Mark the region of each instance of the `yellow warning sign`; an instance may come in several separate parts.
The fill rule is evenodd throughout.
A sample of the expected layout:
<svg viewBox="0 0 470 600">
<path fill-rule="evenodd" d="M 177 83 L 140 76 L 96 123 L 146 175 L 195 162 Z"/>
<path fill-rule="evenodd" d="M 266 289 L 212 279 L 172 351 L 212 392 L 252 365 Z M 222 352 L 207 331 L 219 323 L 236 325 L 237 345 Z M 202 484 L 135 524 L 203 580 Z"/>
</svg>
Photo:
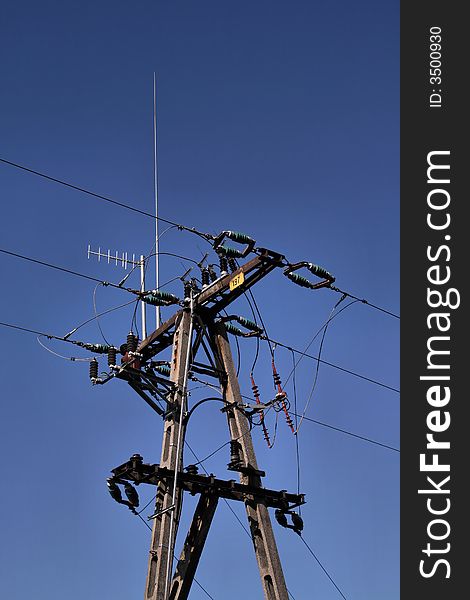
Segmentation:
<svg viewBox="0 0 470 600">
<path fill-rule="evenodd" d="M 232 291 L 239 286 L 244 283 L 245 277 L 244 279 L 244 274 L 245 273 L 241 272 L 230 280 L 229 286 L 231 291 Z"/>
</svg>

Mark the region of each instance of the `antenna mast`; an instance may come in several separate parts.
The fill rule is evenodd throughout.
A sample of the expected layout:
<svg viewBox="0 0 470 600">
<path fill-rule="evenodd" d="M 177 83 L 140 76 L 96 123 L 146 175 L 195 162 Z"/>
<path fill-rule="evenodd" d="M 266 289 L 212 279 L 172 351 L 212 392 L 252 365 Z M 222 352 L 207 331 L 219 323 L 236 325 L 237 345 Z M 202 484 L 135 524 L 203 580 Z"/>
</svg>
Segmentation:
<svg viewBox="0 0 470 600">
<path fill-rule="evenodd" d="M 159 242 L 158 219 L 158 174 L 157 151 L 157 108 L 156 95 L 157 91 L 156 84 L 156 74 L 154 71 L 153 84 L 153 126 L 154 148 L 154 187 L 155 209 L 155 286 L 158 291 L 159 287 Z M 161 323 L 160 312 L 160 307 L 156 305 L 156 328 L 159 328 Z"/>
</svg>

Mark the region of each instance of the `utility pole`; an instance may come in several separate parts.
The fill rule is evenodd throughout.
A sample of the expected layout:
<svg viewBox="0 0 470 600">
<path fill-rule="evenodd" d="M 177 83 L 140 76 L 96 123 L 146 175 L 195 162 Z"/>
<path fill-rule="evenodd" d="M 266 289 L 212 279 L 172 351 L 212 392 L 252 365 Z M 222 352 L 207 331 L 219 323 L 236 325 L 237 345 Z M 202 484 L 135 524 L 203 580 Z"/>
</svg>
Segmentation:
<svg viewBox="0 0 470 600">
<path fill-rule="evenodd" d="M 274 269 L 284 266 L 284 274 L 295 283 L 314 289 L 332 284 L 334 279 L 328 272 L 311 263 L 288 264 L 284 256 L 267 249 L 255 248 L 255 241 L 243 234 L 225 230 L 213 242 L 220 259 L 220 275 L 201 265 L 202 290 L 193 282 L 185 282 L 184 301 L 155 289 L 149 297 L 149 303 L 180 304 L 181 308 L 136 347 L 136 341 L 128 338 L 128 349 L 124 349 L 121 367 L 114 367 L 113 376 L 125 380 L 164 420 L 161 456 L 159 465 L 144 464 L 141 455 L 135 455 L 126 463 L 112 470 L 113 476 L 107 481 L 113 498 L 126 505 L 134 512 L 138 504 L 138 496 L 131 483 L 157 485 L 155 509 L 146 583 L 145 600 L 187 600 L 214 514 L 220 497 L 244 502 L 265 600 L 288 600 L 288 593 L 268 509 L 275 508 L 277 522 L 299 533 L 302 527 L 300 517 L 293 515 L 293 526 L 287 525 L 286 515 L 291 515 L 294 508 L 304 503 L 304 495 L 271 490 L 263 487 L 261 481 L 265 474 L 258 467 L 250 429 L 249 417 L 259 408 L 249 412 L 242 398 L 227 333 L 248 337 L 260 335 L 264 332 L 257 324 L 237 315 L 222 315 L 222 311 Z M 196 405 L 188 412 L 187 381 L 196 374 L 212 377 L 219 383 L 230 435 L 230 462 L 227 469 L 239 473 L 239 482 L 200 475 L 196 465 L 189 465 L 183 471 L 183 447 L 187 423 Z M 183 491 L 201 495 L 174 573 L 172 567 L 181 509 Z M 313 283 L 295 273 L 302 266 L 324 281 Z M 156 356 L 171 346 L 169 372 L 163 361 L 154 361 Z M 231 249 L 221 244 L 227 238 L 246 245 L 242 251 Z M 239 267 L 231 257 L 244 257 L 253 252 L 256 256 Z M 283 392 L 268 404 L 279 409 L 285 396 Z M 124 485 L 128 501 L 122 501 L 117 485 Z M 160 408 L 153 399 L 162 399 L 166 404 L 166 411 Z M 233 321 L 244 327 L 243 331 L 234 326 Z M 111 377 L 93 383 L 106 383 Z"/>
<path fill-rule="evenodd" d="M 160 465 L 177 473 L 182 471 L 183 461 L 182 445 L 184 440 L 185 424 L 182 418 L 187 406 L 187 380 L 189 364 L 189 351 L 191 347 L 192 316 L 189 310 L 185 309 L 178 317 L 174 337 L 171 361 L 170 380 L 175 384 L 170 399 L 171 408 L 165 417 Z M 180 490 L 175 486 L 169 486 L 167 481 L 160 479 L 157 485 L 156 514 L 152 533 L 145 598 L 149 600 L 165 600 L 170 580 L 169 567 L 173 562 L 174 545 L 178 526 L 181 505 Z"/>
<path fill-rule="evenodd" d="M 244 467 L 240 474 L 240 483 L 262 487 L 249 425 L 248 418 L 236 408 L 243 404 L 237 376 L 227 335 L 224 325 L 220 323 L 212 330 L 213 342 L 216 348 L 219 362 L 219 368 L 226 373 L 227 379 L 222 388 L 229 407 L 226 411 L 231 439 L 233 444 L 239 444 L 239 454 L 240 466 Z M 262 500 L 256 501 L 252 495 L 245 502 L 246 510 L 264 593 L 266 600 L 288 600 L 288 594 L 270 518 L 266 505 Z"/>
</svg>

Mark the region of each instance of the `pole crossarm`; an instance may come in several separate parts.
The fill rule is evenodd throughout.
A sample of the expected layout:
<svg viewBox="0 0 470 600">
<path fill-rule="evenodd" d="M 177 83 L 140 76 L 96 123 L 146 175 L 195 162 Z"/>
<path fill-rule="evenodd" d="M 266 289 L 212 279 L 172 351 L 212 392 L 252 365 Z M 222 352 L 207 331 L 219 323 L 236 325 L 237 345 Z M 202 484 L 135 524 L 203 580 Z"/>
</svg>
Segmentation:
<svg viewBox="0 0 470 600">
<path fill-rule="evenodd" d="M 224 309 L 246 291 L 277 267 L 282 267 L 284 263 L 284 256 L 267 249 L 258 249 L 259 254 L 232 273 L 222 276 L 193 297 L 194 310 L 202 309 L 214 316 Z M 155 355 L 172 344 L 173 330 L 175 323 L 183 311 L 179 310 L 138 345 L 138 352 L 142 354 L 145 360 Z M 241 282 L 234 286 L 234 282 Z"/>
<path fill-rule="evenodd" d="M 235 480 L 224 480 L 216 478 L 212 475 L 207 475 L 177 472 L 177 487 L 181 490 L 188 492 L 192 495 L 199 494 L 210 494 L 230 500 L 244 501 L 251 496 L 257 500 L 262 500 L 267 507 L 275 508 L 287 511 L 305 503 L 304 494 L 289 493 L 284 490 L 278 491 L 272 490 L 255 485 L 237 483 Z M 159 481 L 164 481 L 168 484 L 173 483 L 175 474 L 174 470 L 159 466 L 159 464 L 145 464 L 132 457 L 129 461 L 112 470 L 113 476 L 119 479 L 130 481 L 136 484 L 144 484 L 158 485 Z"/>
</svg>

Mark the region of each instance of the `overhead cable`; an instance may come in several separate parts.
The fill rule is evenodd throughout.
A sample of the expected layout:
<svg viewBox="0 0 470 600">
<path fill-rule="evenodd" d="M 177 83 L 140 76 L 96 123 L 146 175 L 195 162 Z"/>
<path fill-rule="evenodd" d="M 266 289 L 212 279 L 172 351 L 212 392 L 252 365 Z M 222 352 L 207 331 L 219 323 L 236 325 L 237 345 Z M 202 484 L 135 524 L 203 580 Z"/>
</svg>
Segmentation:
<svg viewBox="0 0 470 600">
<path fill-rule="evenodd" d="M 207 240 L 213 239 L 214 236 L 199 231 L 192 227 L 188 227 L 165 218 L 154 215 L 153 214 L 135 207 L 115 200 L 109 197 L 94 192 L 84 188 L 35 170 L 0 157 L 0 162 L 7 164 L 13 167 L 67 187 L 120 207 L 177 227 L 178 229 L 187 231 L 195 234 Z"/>
</svg>

